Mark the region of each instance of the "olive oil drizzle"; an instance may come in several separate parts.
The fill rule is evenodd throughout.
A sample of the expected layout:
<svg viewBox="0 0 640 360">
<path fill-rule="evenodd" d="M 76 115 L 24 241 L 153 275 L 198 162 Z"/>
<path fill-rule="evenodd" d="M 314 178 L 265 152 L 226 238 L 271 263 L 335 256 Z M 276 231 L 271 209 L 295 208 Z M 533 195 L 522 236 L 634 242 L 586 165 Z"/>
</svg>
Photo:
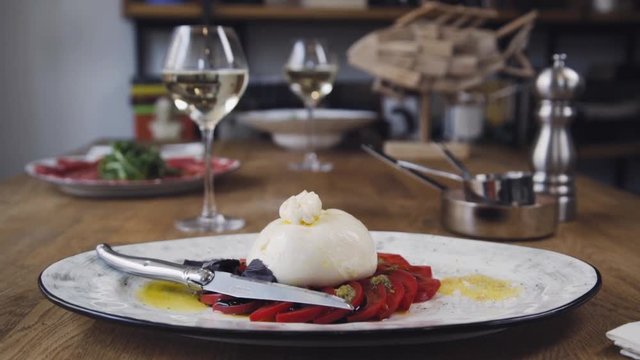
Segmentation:
<svg viewBox="0 0 640 360">
<path fill-rule="evenodd" d="M 146 305 L 157 308 L 174 311 L 195 312 L 207 309 L 207 306 L 199 301 L 197 294 L 187 287 L 180 284 L 164 281 L 153 280 L 145 283 L 139 290 L 136 295 L 139 300 Z"/>
<path fill-rule="evenodd" d="M 441 281 L 441 286 L 438 292 L 443 295 L 453 295 L 457 294 L 478 301 L 500 301 L 516 297 L 520 294 L 521 288 L 508 281 L 494 278 L 480 274 L 473 274 L 464 276 L 443 278 Z"/>
</svg>

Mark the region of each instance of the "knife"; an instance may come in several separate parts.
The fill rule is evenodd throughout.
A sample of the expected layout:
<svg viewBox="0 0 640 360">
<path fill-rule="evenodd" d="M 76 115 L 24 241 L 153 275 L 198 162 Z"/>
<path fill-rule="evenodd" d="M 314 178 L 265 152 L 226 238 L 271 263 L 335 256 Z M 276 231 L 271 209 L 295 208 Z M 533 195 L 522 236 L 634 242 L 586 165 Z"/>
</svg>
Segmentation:
<svg viewBox="0 0 640 360">
<path fill-rule="evenodd" d="M 115 269 L 138 276 L 175 282 L 186 285 L 194 289 L 214 292 L 240 298 L 291 302 L 324 306 L 350 310 L 354 310 L 353 306 L 339 297 L 320 292 L 292 286 L 242 277 L 225 272 L 218 271 L 214 272 L 198 267 L 188 266 L 157 259 L 130 256 L 116 252 L 107 244 L 101 244 L 96 247 L 96 252 L 99 258 Z"/>
</svg>

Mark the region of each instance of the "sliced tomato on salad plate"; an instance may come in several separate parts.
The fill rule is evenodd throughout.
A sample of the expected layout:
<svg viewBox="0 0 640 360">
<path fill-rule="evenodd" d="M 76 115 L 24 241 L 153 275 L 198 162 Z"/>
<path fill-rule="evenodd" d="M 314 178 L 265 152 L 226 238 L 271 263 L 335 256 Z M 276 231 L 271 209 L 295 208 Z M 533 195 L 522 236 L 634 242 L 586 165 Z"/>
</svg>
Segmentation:
<svg viewBox="0 0 640 360">
<path fill-rule="evenodd" d="M 393 278 L 388 276 L 389 281 L 391 284 L 390 288 L 387 289 L 386 306 L 386 310 L 381 311 L 378 315 L 378 319 L 384 319 L 389 317 L 398 309 L 400 304 L 404 298 L 405 290 L 404 286 L 402 282 L 399 278 Z"/>
<path fill-rule="evenodd" d="M 316 318 L 313 322 L 319 324 L 330 324 L 342 319 L 348 315 L 353 312 L 351 310 L 341 309 L 330 309 L 330 310 Z M 353 292 L 353 297 L 350 302 L 352 306 L 356 309 L 361 305 L 364 299 L 364 291 L 362 286 L 359 282 L 351 281 L 342 286 L 349 286 Z M 330 294 L 335 295 L 337 290 L 333 288 L 324 289 L 324 291 Z"/>
<path fill-rule="evenodd" d="M 256 300 L 235 304 L 229 304 L 222 302 L 218 302 L 212 305 L 213 310 L 221 312 L 225 314 L 232 315 L 245 315 L 250 313 L 254 311 L 261 306 L 264 302 L 257 300 Z"/>
<path fill-rule="evenodd" d="M 261 307 L 250 314 L 249 319 L 252 321 L 260 321 L 271 322 L 275 321 L 277 314 L 290 310 L 294 305 L 293 303 L 289 302 L 275 302 Z"/>
<path fill-rule="evenodd" d="M 423 302 L 429 300 L 434 297 L 440 287 L 441 283 L 438 279 L 430 278 L 423 278 L 418 280 L 418 290 L 414 302 Z"/>
<path fill-rule="evenodd" d="M 364 291 L 366 304 L 352 315 L 347 317 L 347 321 L 352 322 L 370 320 L 376 318 L 379 313 L 385 310 L 387 293 L 385 286 L 382 284 L 375 285 L 369 279 L 362 284 Z"/>
<path fill-rule="evenodd" d="M 238 299 L 226 295 L 214 293 L 208 293 L 200 295 L 200 301 L 225 314 L 241 315 L 248 314 L 251 321 L 264 321 L 271 322 L 328 324 L 345 321 L 350 322 L 381 320 L 388 318 L 397 311 L 407 311 L 413 303 L 423 302 L 433 298 L 440 286 L 440 281 L 432 277 L 431 267 L 422 265 L 418 266 L 409 264 L 402 256 L 395 254 L 379 253 L 377 271 L 373 276 L 357 281 L 350 281 L 337 287 L 327 287 L 320 290 L 326 293 L 341 297 L 351 303 L 355 310 L 340 309 L 316 305 L 304 305 L 287 302 L 267 302 L 254 300 Z M 246 260 L 240 259 L 241 268 L 246 268 Z"/>
<path fill-rule="evenodd" d="M 397 269 L 401 269 L 408 270 L 412 265 L 405 259 L 401 255 L 388 253 L 378 253 L 378 266 L 377 271 L 383 271 Z"/>
<path fill-rule="evenodd" d="M 212 306 L 218 302 L 222 302 L 235 299 L 234 297 L 227 295 L 215 293 L 206 293 L 200 295 L 199 299 L 203 304 L 210 305 Z"/>
<path fill-rule="evenodd" d="M 328 308 L 324 306 L 317 306 L 313 305 L 311 306 L 306 306 L 299 309 L 294 310 L 286 312 L 279 313 L 275 316 L 276 322 L 284 322 L 303 323 L 310 322 L 328 310 Z"/>
<path fill-rule="evenodd" d="M 418 284 L 416 278 L 411 274 L 403 270 L 397 270 L 389 273 L 389 277 L 393 282 L 393 280 L 400 281 L 404 288 L 404 292 L 403 297 L 399 304 L 398 309 L 402 311 L 406 311 L 409 309 L 415 298 L 418 290 Z"/>
<path fill-rule="evenodd" d="M 426 265 L 419 266 L 413 265 L 411 265 L 407 270 L 414 274 L 414 275 L 419 276 L 426 278 L 433 278 L 432 271 L 431 267 Z"/>
</svg>

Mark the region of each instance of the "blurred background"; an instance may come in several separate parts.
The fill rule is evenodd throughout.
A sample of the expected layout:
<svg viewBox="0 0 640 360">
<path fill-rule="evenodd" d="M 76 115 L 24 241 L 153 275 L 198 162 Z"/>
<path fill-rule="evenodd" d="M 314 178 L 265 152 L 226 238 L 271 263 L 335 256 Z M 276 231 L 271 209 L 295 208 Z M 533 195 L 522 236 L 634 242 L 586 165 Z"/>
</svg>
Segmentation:
<svg viewBox="0 0 640 360">
<path fill-rule="evenodd" d="M 4 10 L 0 14 L 0 78 L 5 85 L 0 101 L 2 116 L 0 123 L 0 179 L 20 173 L 25 163 L 34 159 L 70 152 L 99 139 L 130 138 L 153 140 L 154 135 L 149 125 L 158 115 L 158 99 L 165 95 L 160 73 L 171 29 L 175 25 L 200 23 L 207 4 L 200 1 L 155 0 L 89 1 L 69 0 L 47 1 L 3 1 Z M 526 52 L 536 71 L 549 66 L 553 53 L 560 52 L 568 54 L 568 64 L 586 79 L 586 90 L 579 99 L 579 116 L 572 124 L 572 131 L 579 153 L 578 171 L 628 191 L 640 193 L 640 2 L 629 0 L 471 0 L 445 2 L 498 9 L 500 16 L 486 25 L 495 28 L 534 8 L 540 12 Z M 210 3 L 212 23 L 232 26 L 238 32 L 249 60 L 250 76 L 249 88 L 232 117 L 222 123 L 217 136 L 223 138 L 269 137 L 236 121 L 234 114 L 250 110 L 302 107 L 299 100 L 289 90 L 283 75 L 283 67 L 293 41 L 301 37 L 318 37 L 324 39 L 338 56 L 340 66 L 334 90 L 321 105 L 327 108 L 371 110 L 378 114 L 379 121 L 349 134 L 341 146 L 355 145 L 357 139 L 403 139 L 416 137 L 417 101 L 410 96 L 400 100 L 371 92 L 371 76 L 352 67 L 346 62 L 346 50 L 356 41 L 369 32 L 389 26 L 395 19 L 419 5 L 416 0 L 229 0 Z M 480 132 L 464 133 L 463 140 L 477 144 L 492 143 L 507 145 L 517 151 L 528 151 L 536 134 L 534 112 L 536 100 L 531 89 L 531 79 L 519 80 L 498 77 L 483 85 L 487 92 L 508 85 L 513 91 L 496 101 L 481 105 Z M 452 99 L 433 98 L 433 139 L 456 138 L 447 127 L 447 108 Z M 183 115 L 171 113 L 181 125 L 179 141 L 197 140 L 198 132 Z"/>
</svg>

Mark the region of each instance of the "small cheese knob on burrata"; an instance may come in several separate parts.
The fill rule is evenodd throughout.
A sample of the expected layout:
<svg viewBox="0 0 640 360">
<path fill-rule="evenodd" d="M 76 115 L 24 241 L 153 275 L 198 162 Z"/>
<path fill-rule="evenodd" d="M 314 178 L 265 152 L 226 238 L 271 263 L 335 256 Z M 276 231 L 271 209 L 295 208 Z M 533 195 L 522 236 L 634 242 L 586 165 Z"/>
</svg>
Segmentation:
<svg viewBox="0 0 640 360">
<path fill-rule="evenodd" d="M 364 224 L 347 212 L 336 209 L 322 210 L 322 203 L 318 195 L 313 192 L 304 191 L 299 194 L 291 197 L 282 204 L 279 212 L 280 218 L 273 221 L 262 230 L 252 247 L 247 258 L 247 263 L 259 258 L 266 267 L 272 271 L 278 282 L 295 286 L 312 287 L 334 286 L 352 280 L 362 279 L 373 275 L 377 266 L 377 256 L 374 242 Z"/>
</svg>

